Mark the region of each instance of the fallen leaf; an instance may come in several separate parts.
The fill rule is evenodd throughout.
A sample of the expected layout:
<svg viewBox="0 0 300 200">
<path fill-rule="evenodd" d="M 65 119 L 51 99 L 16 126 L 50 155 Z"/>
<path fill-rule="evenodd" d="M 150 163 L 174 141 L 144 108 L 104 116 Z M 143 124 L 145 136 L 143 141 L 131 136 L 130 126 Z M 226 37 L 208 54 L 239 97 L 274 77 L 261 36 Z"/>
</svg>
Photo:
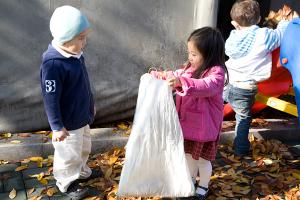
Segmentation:
<svg viewBox="0 0 300 200">
<path fill-rule="evenodd" d="M 300 173 L 294 172 L 293 171 L 292 176 L 300 180 Z"/>
<path fill-rule="evenodd" d="M 32 132 L 32 134 L 49 134 L 51 132 L 49 131 L 39 131 L 35 132 Z"/>
<path fill-rule="evenodd" d="M 56 187 L 52 187 L 46 190 L 48 191 L 46 192 L 47 196 L 52 197 L 55 193 L 59 192 L 58 191 Z"/>
<path fill-rule="evenodd" d="M 31 133 L 19 133 L 18 136 L 21 137 L 26 138 L 27 137 L 31 137 Z"/>
<path fill-rule="evenodd" d="M 30 157 L 29 159 L 34 162 L 42 162 L 43 160 L 43 158 L 41 157 Z"/>
<path fill-rule="evenodd" d="M 264 164 L 266 165 L 270 165 L 274 163 L 271 159 L 263 159 Z"/>
<path fill-rule="evenodd" d="M 35 188 L 30 188 L 32 189 L 27 190 L 27 196 L 31 195 L 35 190 Z"/>
<path fill-rule="evenodd" d="M 48 183 L 49 182 L 45 179 L 43 178 L 39 180 L 40 183 L 44 185 L 47 185 Z"/>
<path fill-rule="evenodd" d="M 128 125 L 123 122 L 122 122 L 118 124 L 117 123 L 117 127 L 120 129 L 124 130 L 128 129 Z"/>
<path fill-rule="evenodd" d="M 220 196 L 215 199 L 217 200 L 227 200 L 229 198 Z"/>
<path fill-rule="evenodd" d="M 23 164 L 27 164 L 30 163 L 30 159 L 28 158 L 24 159 L 20 162 Z"/>
<path fill-rule="evenodd" d="M 108 164 L 111 165 L 113 165 L 118 159 L 118 157 L 116 156 L 112 156 L 114 157 L 110 157 L 109 160 Z"/>
<path fill-rule="evenodd" d="M 28 165 L 22 165 L 18 167 L 14 170 L 17 171 L 21 171 L 28 168 Z"/>
<path fill-rule="evenodd" d="M 10 133 L 2 133 L 1 135 L 0 133 L 0 137 L 5 138 L 11 138 L 12 136 L 12 134 Z"/>
<path fill-rule="evenodd" d="M 20 144 L 22 142 L 18 140 L 13 140 L 11 141 L 10 142 L 10 143 L 15 144 Z"/>
<path fill-rule="evenodd" d="M 37 195 L 35 196 L 34 196 L 28 199 L 29 200 L 40 200 L 44 197 L 43 196 Z"/>
<path fill-rule="evenodd" d="M 110 180 L 110 177 L 112 173 L 112 169 L 110 166 L 110 169 L 109 167 L 105 173 L 105 177 L 104 175 L 105 179 Z"/>
<path fill-rule="evenodd" d="M 15 189 L 13 188 L 9 194 L 9 198 L 12 199 L 14 199 L 17 195 L 17 193 Z"/>
</svg>

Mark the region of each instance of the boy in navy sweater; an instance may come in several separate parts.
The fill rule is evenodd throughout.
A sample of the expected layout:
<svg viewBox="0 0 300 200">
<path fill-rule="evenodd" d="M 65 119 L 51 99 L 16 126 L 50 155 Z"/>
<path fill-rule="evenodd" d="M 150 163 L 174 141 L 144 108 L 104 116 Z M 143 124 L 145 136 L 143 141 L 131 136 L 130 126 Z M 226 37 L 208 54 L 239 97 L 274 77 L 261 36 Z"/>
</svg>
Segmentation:
<svg viewBox="0 0 300 200">
<path fill-rule="evenodd" d="M 50 29 L 53 39 L 46 52 L 44 52 L 40 70 L 42 94 L 45 108 L 49 123 L 53 132 L 52 140 L 55 151 L 54 156 L 53 172 L 56 180 L 56 184 L 61 192 L 65 193 L 73 199 L 81 199 L 88 195 L 88 188 L 80 187 L 78 179 L 86 179 L 91 177 L 92 172 L 86 163 L 91 150 L 91 141 L 89 124 L 93 122 L 95 113 L 93 97 L 85 64 L 82 50 L 86 44 L 86 39 L 89 32 L 90 25 L 86 17 L 76 8 L 69 6 L 63 6 L 56 9 L 53 14 L 50 21 Z"/>
</svg>

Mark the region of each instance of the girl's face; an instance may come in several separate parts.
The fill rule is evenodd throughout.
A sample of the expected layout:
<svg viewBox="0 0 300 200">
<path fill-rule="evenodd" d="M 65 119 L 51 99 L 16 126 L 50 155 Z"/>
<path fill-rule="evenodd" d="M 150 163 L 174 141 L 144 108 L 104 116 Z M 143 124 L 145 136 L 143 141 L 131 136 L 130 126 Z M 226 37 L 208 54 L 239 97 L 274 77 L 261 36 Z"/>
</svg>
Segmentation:
<svg viewBox="0 0 300 200">
<path fill-rule="evenodd" d="M 202 55 L 198 50 L 194 44 L 194 42 L 193 41 L 189 41 L 188 44 L 188 59 L 190 63 L 192 68 L 196 70 L 200 68 L 201 65 L 202 67 L 203 61 L 203 57 Z"/>
<path fill-rule="evenodd" d="M 89 34 L 90 30 L 88 29 L 82 32 L 71 40 L 71 41 L 66 42 L 63 46 L 64 46 L 65 50 L 72 54 L 77 54 L 81 52 L 85 46 L 86 44 L 87 35 Z"/>
</svg>

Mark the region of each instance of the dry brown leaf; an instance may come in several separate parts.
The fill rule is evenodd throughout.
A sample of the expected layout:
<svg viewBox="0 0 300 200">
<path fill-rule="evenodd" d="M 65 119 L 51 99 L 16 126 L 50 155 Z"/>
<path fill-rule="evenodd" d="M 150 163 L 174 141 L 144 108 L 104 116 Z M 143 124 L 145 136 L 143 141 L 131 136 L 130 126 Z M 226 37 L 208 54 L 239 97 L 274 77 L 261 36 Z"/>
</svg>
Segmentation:
<svg viewBox="0 0 300 200">
<path fill-rule="evenodd" d="M 43 179 L 45 179 L 49 181 L 50 180 L 55 180 L 54 176 L 48 176 Z"/>
<path fill-rule="evenodd" d="M 219 193 L 223 196 L 230 197 L 230 198 L 234 197 L 232 190 L 223 190 Z"/>
<path fill-rule="evenodd" d="M 107 188 L 108 184 L 105 182 L 96 182 L 91 184 L 88 186 L 94 187 L 100 190 L 105 190 Z"/>
<path fill-rule="evenodd" d="M 15 144 L 20 144 L 22 142 L 18 140 L 13 140 L 11 141 L 10 142 L 10 143 Z"/>
<path fill-rule="evenodd" d="M 249 193 L 251 191 L 250 186 L 243 187 L 239 186 L 234 186 L 232 190 L 232 191 L 236 193 L 245 195 Z"/>
<path fill-rule="evenodd" d="M 30 163 L 30 159 L 28 158 L 21 160 L 22 165 L 23 164 L 27 164 Z"/>
<path fill-rule="evenodd" d="M 13 188 L 9 194 L 9 198 L 12 199 L 14 199 L 17 195 L 17 193 L 15 189 Z"/>
<path fill-rule="evenodd" d="M 107 199 L 108 200 L 115 200 L 117 196 L 116 194 L 118 189 L 118 187 L 113 186 L 113 187 L 108 189 L 109 191 L 106 197 Z"/>
<path fill-rule="evenodd" d="M 19 133 L 18 136 L 24 138 L 31 137 L 31 133 Z"/>
<path fill-rule="evenodd" d="M 32 132 L 32 134 L 46 134 L 46 135 L 50 133 L 52 131 L 38 131 L 36 132 Z"/>
<path fill-rule="evenodd" d="M 256 118 L 252 120 L 251 125 L 252 126 L 257 127 L 258 126 L 262 126 L 260 127 L 264 126 L 267 126 L 268 124 L 269 123 L 265 120 L 260 118 Z"/>
<path fill-rule="evenodd" d="M 41 200 L 43 197 L 44 196 L 36 195 L 32 197 L 27 200 Z"/>
<path fill-rule="evenodd" d="M 44 185 L 47 185 L 48 183 L 49 182 L 45 179 L 43 178 L 39 180 L 40 183 Z"/>
<path fill-rule="evenodd" d="M 28 158 L 33 162 L 36 162 L 37 163 L 37 167 L 42 168 L 43 166 L 43 158 L 41 157 L 30 157 L 32 158 Z"/>
<path fill-rule="evenodd" d="M 123 122 L 122 122 L 118 124 L 117 123 L 117 127 L 120 129 L 124 130 L 128 129 L 128 125 Z"/>
<path fill-rule="evenodd" d="M 118 157 L 117 156 L 113 156 L 109 158 L 109 162 L 108 163 L 109 165 L 113 165 L 118 159 Z"/>
<path fill-rule="evenodd" d="M 21 171 L 28 168 L 28 165 L 22 165 L 18 167 L 14 170 L 17 171 Z"/>
<path fill-rule="evenodd" d="M 35 190 L 35 188 L 30 188 L 32 189 L 28 189 L 27 192 L 27 196 L 31 195 Z"/>
<path fill-rule="evenodd" d="M 298 172 L 294 172 L 293 171 L 292 176 L 300 180 L 300 173 Z"/>
<path fill-rule="evenodd" d="M 52 187 L 48 188 L 46 194 L 48 195 L 46 196 L 52 197 L 55 193 L 59 192 L 58 191 L 56 187 Z"/>
<path fill-rule="evenodd" d="M 273 160 L 266 158 L 267 159 L 263 159 L 264 164 L 266 165 L 270 165 L 274 163 Z"/>
<path fill-rule="evenodd" d="M 100 197 L 87 197 L 82 200 L 103 200 L 103 196 L 102 198 Z"/>
<path fill-rule="evenodd" d="M 8 164 L 9 162 L 5 160 L 0 160 L 0 165 L 4 164 Z"/>
<path fill-rule="evenodd" d="M 227 200 L 229 198 L 220 196 L 215 199 L 217 200 Z"/>
<path fill-rule="evenodd" d="M 222 155 L 221 156 L 227 159 L 228 155 L 224 152 L 218 152 Z"/>
<path fill-rule="evenodd" d="M 1 135 L 0 133 L 0 137 L 3 138 L 8 139 L 6 138 L 11 138 L 12 136 L 12 134 L 10 133 L 2 133 Z"/>
<path fill-rule="evenodd" d="M 43 160 L 43 158 L 41 157 L 30 157 L 29 159 L 34 162 L 42 162 Z"/>
<path fill-rule="evenodd" d="M 240 163 L 240 161 L 235 158 L 234 154 L 232 154 L 232 155 L 227 157 L 227 159 L 231 161 L 232 162 L 236 163 Z"/>
<path fill-rule="evenodd" d="M 105 177 L 104 175 L 105 179 L 110 180 L 110 177 L 112 173 L 112 167 L 110 167 L 110 169 L 109 167 L 105 173 Z"/>
</svg>

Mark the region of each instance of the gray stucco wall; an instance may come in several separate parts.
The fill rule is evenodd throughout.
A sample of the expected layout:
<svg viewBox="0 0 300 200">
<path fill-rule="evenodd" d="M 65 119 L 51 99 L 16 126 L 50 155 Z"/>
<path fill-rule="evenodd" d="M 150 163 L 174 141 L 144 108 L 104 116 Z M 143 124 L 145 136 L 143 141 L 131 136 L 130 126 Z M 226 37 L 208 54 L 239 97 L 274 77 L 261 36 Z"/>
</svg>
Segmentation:
<svg viewBox="0 0 300 200">
<path fill-rule="evenodd" d="M 138 84 L 140 76 L 147 71 L 150 66 L 176 67 L 185 61 L 186 47 L 185 41 L 191 31 L 195 28 L 195 24 L 203 24 L 208 25 L 214 23 L 210 16 L 201 18 L 195 13 L 208 8 L 214 10 L 217 1 L 213 0 L 206 1 L 200 0 L 192 0 L 186 1 L 176 0 L 56 0 L 0 0 L 0 112 L 0 131 L 16 132 L 49 128 L 43 106 L 42 101 L 39 82 L 39 68 L 42 53 L 47 47 L 52 38 L 49 29 L 49 18 L 56 7 L 67 4 L 77 7 L 87 15 L 92 25 L 92 31 L 88 39 L 88 44 L 84 53 L 86 60 L 91 82 L 94 88 L 97 111 L 95 124 L 104 123 L 127 118 L 133 116 L 136 101 Z"/>
</svg>

